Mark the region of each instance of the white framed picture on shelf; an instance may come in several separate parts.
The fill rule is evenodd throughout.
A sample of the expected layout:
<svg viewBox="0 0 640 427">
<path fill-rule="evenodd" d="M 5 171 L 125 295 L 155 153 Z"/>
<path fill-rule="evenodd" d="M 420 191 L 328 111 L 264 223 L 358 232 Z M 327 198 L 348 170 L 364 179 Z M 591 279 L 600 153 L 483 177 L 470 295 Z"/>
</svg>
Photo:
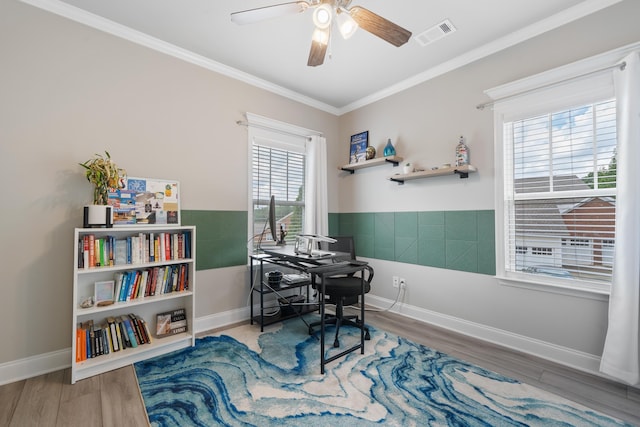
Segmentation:
<svg viewBox="0 0 640 427">
<path fill-rule="evenodd" d="M 126 177 L 123 188 L 110 193 L 109 204 L 113 206 L 114 218 L 114 227 L 154 225 L 181 225 L 180 210 L 179 181 L 174 180 L 148 178 Z"/>
<path fill-rule="evenodd" d="M 94 298 L 96 306 L 103 306 L 113 304 L 114 300 L 115 280 L 109 280 L 107 281 L 101 281 L 95 282 L 95 287 Z"/>
</svg>

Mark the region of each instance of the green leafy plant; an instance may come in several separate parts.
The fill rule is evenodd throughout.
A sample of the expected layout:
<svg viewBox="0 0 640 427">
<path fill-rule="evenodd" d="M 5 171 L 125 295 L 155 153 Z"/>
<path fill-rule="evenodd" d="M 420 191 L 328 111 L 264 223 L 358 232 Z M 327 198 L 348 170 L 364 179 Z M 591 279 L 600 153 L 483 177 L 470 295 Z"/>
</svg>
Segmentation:
<svg viewBox="0 0 640 427">
<path fill-rule="evenodd" d="M 118 188 L 120 178 L 126 176 L 126 170 L 119 168 L 113 162 L 109 153 L 105 150 L 105 155 L 97 154 L 94 157 L 79 165 L 85 168 L 85 175 L 88 181 L 94 184 L 94 193 L 93 202 L 97 205 L 107 205 L 109 188 L 113 189 Z"/>
</svg>

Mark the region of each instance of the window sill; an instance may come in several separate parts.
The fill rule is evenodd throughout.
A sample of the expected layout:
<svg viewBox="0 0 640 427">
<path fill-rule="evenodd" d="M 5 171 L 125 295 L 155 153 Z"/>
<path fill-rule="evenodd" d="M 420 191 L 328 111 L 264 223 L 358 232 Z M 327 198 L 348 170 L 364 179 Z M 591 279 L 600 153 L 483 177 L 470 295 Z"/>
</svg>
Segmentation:
<svg viewBox="0 0 640 427">
<path fill-rule="evenodd" d="M 564 295 L 601 301 L 608 301 L 610 292 L 608 287 L 604 285 L 581 282 L 575 285 L 560 283 L 554 281 L 538 280 L 528 280 L 524 278 L 519 278 L 503 276 L 496 276 L 500 285 L 556 294 Z"/>
</svg>

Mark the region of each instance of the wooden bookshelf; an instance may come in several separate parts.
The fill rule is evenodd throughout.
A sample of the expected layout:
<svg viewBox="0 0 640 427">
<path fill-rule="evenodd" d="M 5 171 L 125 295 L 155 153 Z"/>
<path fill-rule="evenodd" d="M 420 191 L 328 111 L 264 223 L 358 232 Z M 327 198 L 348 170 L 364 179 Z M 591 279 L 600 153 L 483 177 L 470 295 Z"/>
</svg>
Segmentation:
<svg viewBox="0 0 640 427">
<path fill-rule="evenodd" d="M 75 228 L 74 240 L 73 299 L 72 328 L 71 383 L 95 375 L 126 366 L 145 359 L 195 345 L 194 321 L 196 254 L 196 231 L 194 226 L 183 226 L 159 225 L 109 228 Z M 109 352 L 93 357 L 88 357 L 78 331 L 82 325 L 92 321 L 96 328 L 107 324 L 109 318 L 119 319 L 130 314 L 142 319 L 150 334 L 150 342 L 140 343 L 135 347 L 120 348 L 116 352 L 111 344 Z M 147 242 L 158 236 L 171 235 L 169 242 L 178 241 L 177 236 L 183 235 L 179 250 L 170 244 L 171 250 L 151 260 L 143 245 L 139 250 L 139 256 L 132 258 L 129 254 L 124 263 L 116 263 L 112 256 L 104 266 L 92 266 L 84 252 L 84 236 L 93 236 L 94 241 L 98 239 L 116 241 L 137 238 Z M 147 285 L 138 280 L 138 292 L 120 301 L 117 290 L 117 276 L 147 271 L 147 278 L 154 269 L 180 272 L 184 273 L 184 282 L 178 277 L 170 282 L 167 277 L 153 295 L 140 288 Z M 156 334 L 156 314 L 185 308 L 188 331 L 160 338 Z M 100 306 L 81 307 L 82 302 L 94 295 L 96 282 L 106 282 L 114 280 L 114 302 L 108 305 Z"/>
</svg>

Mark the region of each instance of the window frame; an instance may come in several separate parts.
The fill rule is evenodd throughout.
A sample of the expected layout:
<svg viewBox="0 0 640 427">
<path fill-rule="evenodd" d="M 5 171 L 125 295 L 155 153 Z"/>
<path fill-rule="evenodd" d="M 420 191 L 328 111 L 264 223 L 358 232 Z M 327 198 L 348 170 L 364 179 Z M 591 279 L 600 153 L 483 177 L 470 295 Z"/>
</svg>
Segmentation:
<svg viewBox="0 0 640 427">
<path fill-rule="evenodd" d="M 506 174 L 512 174 L 505 160 L 505 145 L 504 124 L 510 122 L 552 112 L 615 98 L 612 73 L 603 67 L 609 67 L 615 62 L 610 55 L 603 55 L 543 73 L 486 91 L 494 101 L 494 148 L 496 175 L 495 179 L 496 243 L 496 276 L 501 284 L 600 299 L 610 293 L 610 283 L 595 282 L 529 275 L 507 270 L 508 244 L 506 240 L 509 233 L 505 216 L 509 215 L 505 191 L 513 182 L 509 183 Z"/>
<path fill-rule="evenodd" d="M 256 249 L 253 243 L 254 233 L 254 228 L 253 169 L 253 158 L 254 152 L 253 148 L 255 144 L 271 148 L 294 152 L 303 155 L 305 160 L 303 168 L 305 188 L 306 190 L 308 177 L 306 172 L 307 164 L 307 144 L 310 131 L 300 127 L 250 113 L 246 113 L 248 128 L 248 153 L 247 157 L 248 167 L 247 181 L 248 185 L 248 201 L 247 246 L 249 255 L 254 254 Z M 304 210 L 307 204 L 307 197 L 301 202 Z M 304 214 L 302 217 L 302 225 L 304 228 Z M 278 204 L 278 198 L 276 195 L 276 207 Z"/>
</svg>

